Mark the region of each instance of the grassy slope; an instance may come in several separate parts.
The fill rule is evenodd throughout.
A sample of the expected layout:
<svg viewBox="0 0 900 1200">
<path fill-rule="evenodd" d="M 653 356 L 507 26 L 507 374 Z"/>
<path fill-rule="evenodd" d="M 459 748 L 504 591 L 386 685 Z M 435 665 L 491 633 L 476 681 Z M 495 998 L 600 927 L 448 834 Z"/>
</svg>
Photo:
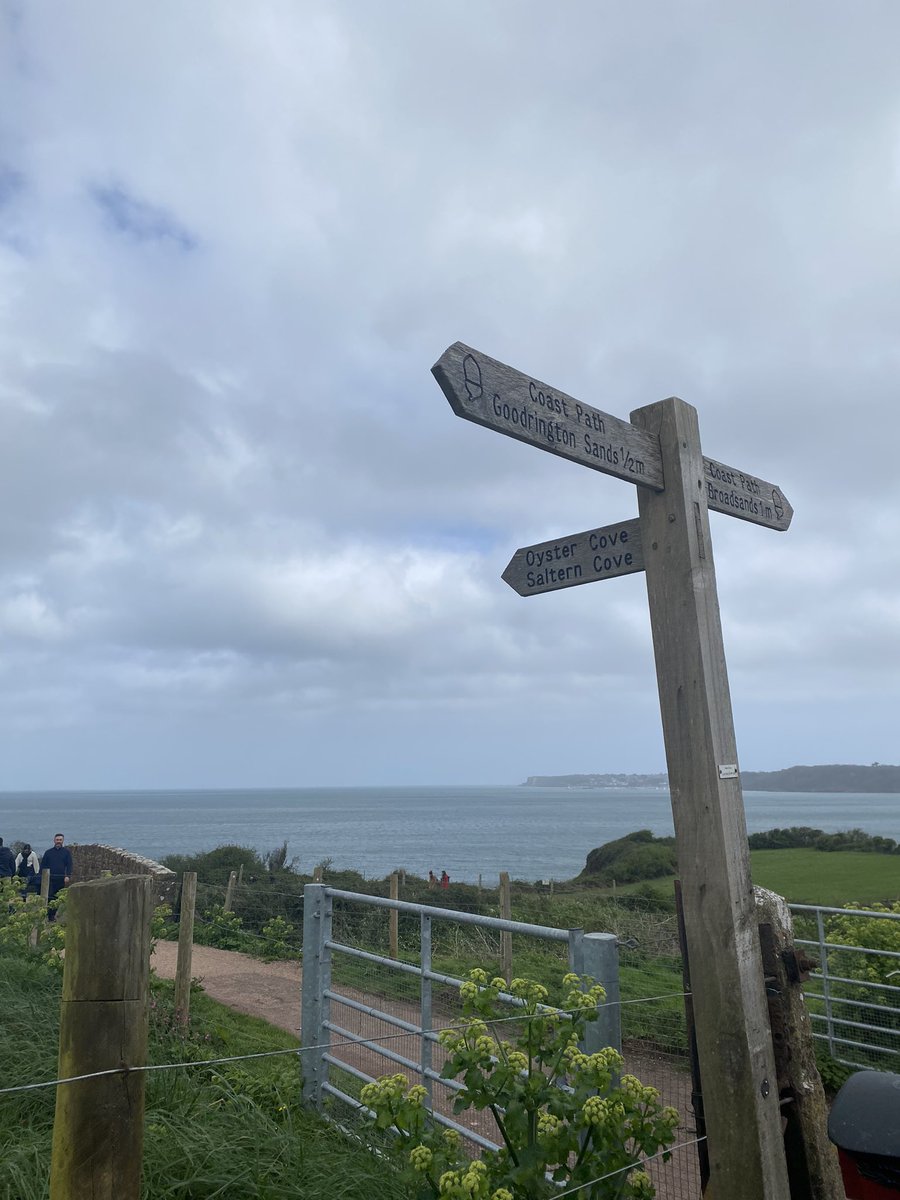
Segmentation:
<svg viewBox="0 0 900 1200">
<path fill-rule="evenodd" d="M 317 1200 L 371 1200 L 371 1195 L 397 1200 L 402 1194 L 392 1176 L 369 1154 L 299 1107 L 299 1065 L 292 1055 L 279 1058 L 151 1073 L 147 1085 L 143 1195 L 154 1200 L 200 1200 L 215 1196 L 237 1196 L 271 1200 L 288 1195 Z M 56 1075 L 59 977 L 55 972 L 3 956 L 0 960 L 0 1059 L 4 1064 L 4 1085 L 51 1079 Z M 171 986 L 159 982 L 154 989 L 155 1003 L 150 1053 L 151 1062 L 192 1060 L 295 1046 L 297 1040 L 263 1022 L 236 1014 L 199 994 L 192 1002 L 192 1037 L 186 1041 L 170 1032 Z M 0 1200 L 43 1200 L 47 1196 L 55 1093 L 53 1088 L 0 1098 Z"/>
</svg>

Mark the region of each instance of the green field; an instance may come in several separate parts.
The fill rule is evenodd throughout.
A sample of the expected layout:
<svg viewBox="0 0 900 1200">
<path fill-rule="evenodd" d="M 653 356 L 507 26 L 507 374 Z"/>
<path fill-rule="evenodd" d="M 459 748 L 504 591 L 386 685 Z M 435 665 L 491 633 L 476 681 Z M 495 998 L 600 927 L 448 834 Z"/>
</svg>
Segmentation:
<svg viewBox="0 0 900 1200">
<path fill-rule="evenodd" d="M 852 851 L 823 852 L 813 849 L 751 850 L 751 875 L 754 883 L 782 895 L 790 902 L 819 905 L 825 907 L 843 907 L 850 903 L 865 905 L 878 901 L 889 902 L 900 899 L 900 856 Z M 650 885 L 663 896 L 671 896 L 675 876 L 667 876 L 650 881 Z M 619 886 L 617 894 L 625 896 L 647 887 L 646 883 Z M 604 888 L 600 894 L 610 896 L 613 892 Z"/>
<path fill-rule="evenodd" d="M 811 849 L 784 849 L 751 851 L 751 870 L 754 883 L 777 892 L 793 902 L 839 907 L 852 903 L 867 905 L 877 901 L 893 901 L 900 898 L 900 856 L 848 851 L 828 853 Z"/>
</svg>

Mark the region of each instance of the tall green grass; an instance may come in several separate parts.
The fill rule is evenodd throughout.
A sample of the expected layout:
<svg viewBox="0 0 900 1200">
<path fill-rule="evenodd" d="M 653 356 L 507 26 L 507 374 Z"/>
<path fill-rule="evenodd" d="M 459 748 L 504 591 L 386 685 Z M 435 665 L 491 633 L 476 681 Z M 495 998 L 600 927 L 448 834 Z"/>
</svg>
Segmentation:
<svg viewBox="0 0 900 1200">
<path fill-rule="evenodd" d="M 147 1080 L 143 1186 L 145 1200 L 206 1200 L 213 1197 L 243 1197 L 273 1200 L 288 1196 L 317 1200 L 400 1200 L 405 1193 L 387 1165 L 300 1106 L 300 1069 L 297 1059 L 292 1056 L 149 1073 Z M 0 957 L 0 1056 L 4 1086 L 53 1079 L 57 1073 L 60 973 L 20 958 Z M 150 1062 L 192 1061 L 297 1046 L 294 1038 L 262 1022 L 233 1013 L 199 992 L 192 998 L 191 1033 L 185 1039 L 172 1024 L 172 985 L 154 980 L 150 1049 Z M 0 1097 L 0 1200 L 45 1200 L 48 1194 L 55 1089 L 50 1088 Z"/>
</svg>

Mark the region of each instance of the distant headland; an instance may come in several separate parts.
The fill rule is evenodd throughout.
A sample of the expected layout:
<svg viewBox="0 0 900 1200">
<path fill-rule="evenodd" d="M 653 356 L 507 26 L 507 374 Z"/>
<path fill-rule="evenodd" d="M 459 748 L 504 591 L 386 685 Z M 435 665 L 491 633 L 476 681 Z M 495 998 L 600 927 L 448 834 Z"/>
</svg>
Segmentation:
<svg viewBox="0 0 900 1200">
<path fill-rule="evenodd" d="M 743 788 L 748 791 L 843 793 L 900 793 L 900 766 L 874 763 L 870 765 L 837 764 L 812 766 L 795 766 L 776 771 L 764 772 L 742 771 L 741 776 Z M 667 774 L 608 774 L 580 774 L 545 776 L 529 776 L 522 786 L 577 788 L 667 788 Z"/>
</svg>

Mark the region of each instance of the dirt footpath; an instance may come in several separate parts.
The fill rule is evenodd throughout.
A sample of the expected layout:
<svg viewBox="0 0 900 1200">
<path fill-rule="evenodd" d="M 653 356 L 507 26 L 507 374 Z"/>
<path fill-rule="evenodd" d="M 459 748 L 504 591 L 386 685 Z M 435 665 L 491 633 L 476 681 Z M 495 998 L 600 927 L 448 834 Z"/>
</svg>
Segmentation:
<svg viewBox="0 0 900 1200">
<path fill-rule="evenodd" d="M 302 970 L 300 962 L 277 962 L 267 963 L 246 954 L 198 945 L 193 945 L 191 977 L 200 981 L 205 992 L 212 998 L 244 1014 L 261 1018 L 299 1037 L 301 1013 L 301 986 Z M 177 943 L 159 940 L 150 963 L 161 978 L 174 979 L 177 959 Z"/>
</svg>

